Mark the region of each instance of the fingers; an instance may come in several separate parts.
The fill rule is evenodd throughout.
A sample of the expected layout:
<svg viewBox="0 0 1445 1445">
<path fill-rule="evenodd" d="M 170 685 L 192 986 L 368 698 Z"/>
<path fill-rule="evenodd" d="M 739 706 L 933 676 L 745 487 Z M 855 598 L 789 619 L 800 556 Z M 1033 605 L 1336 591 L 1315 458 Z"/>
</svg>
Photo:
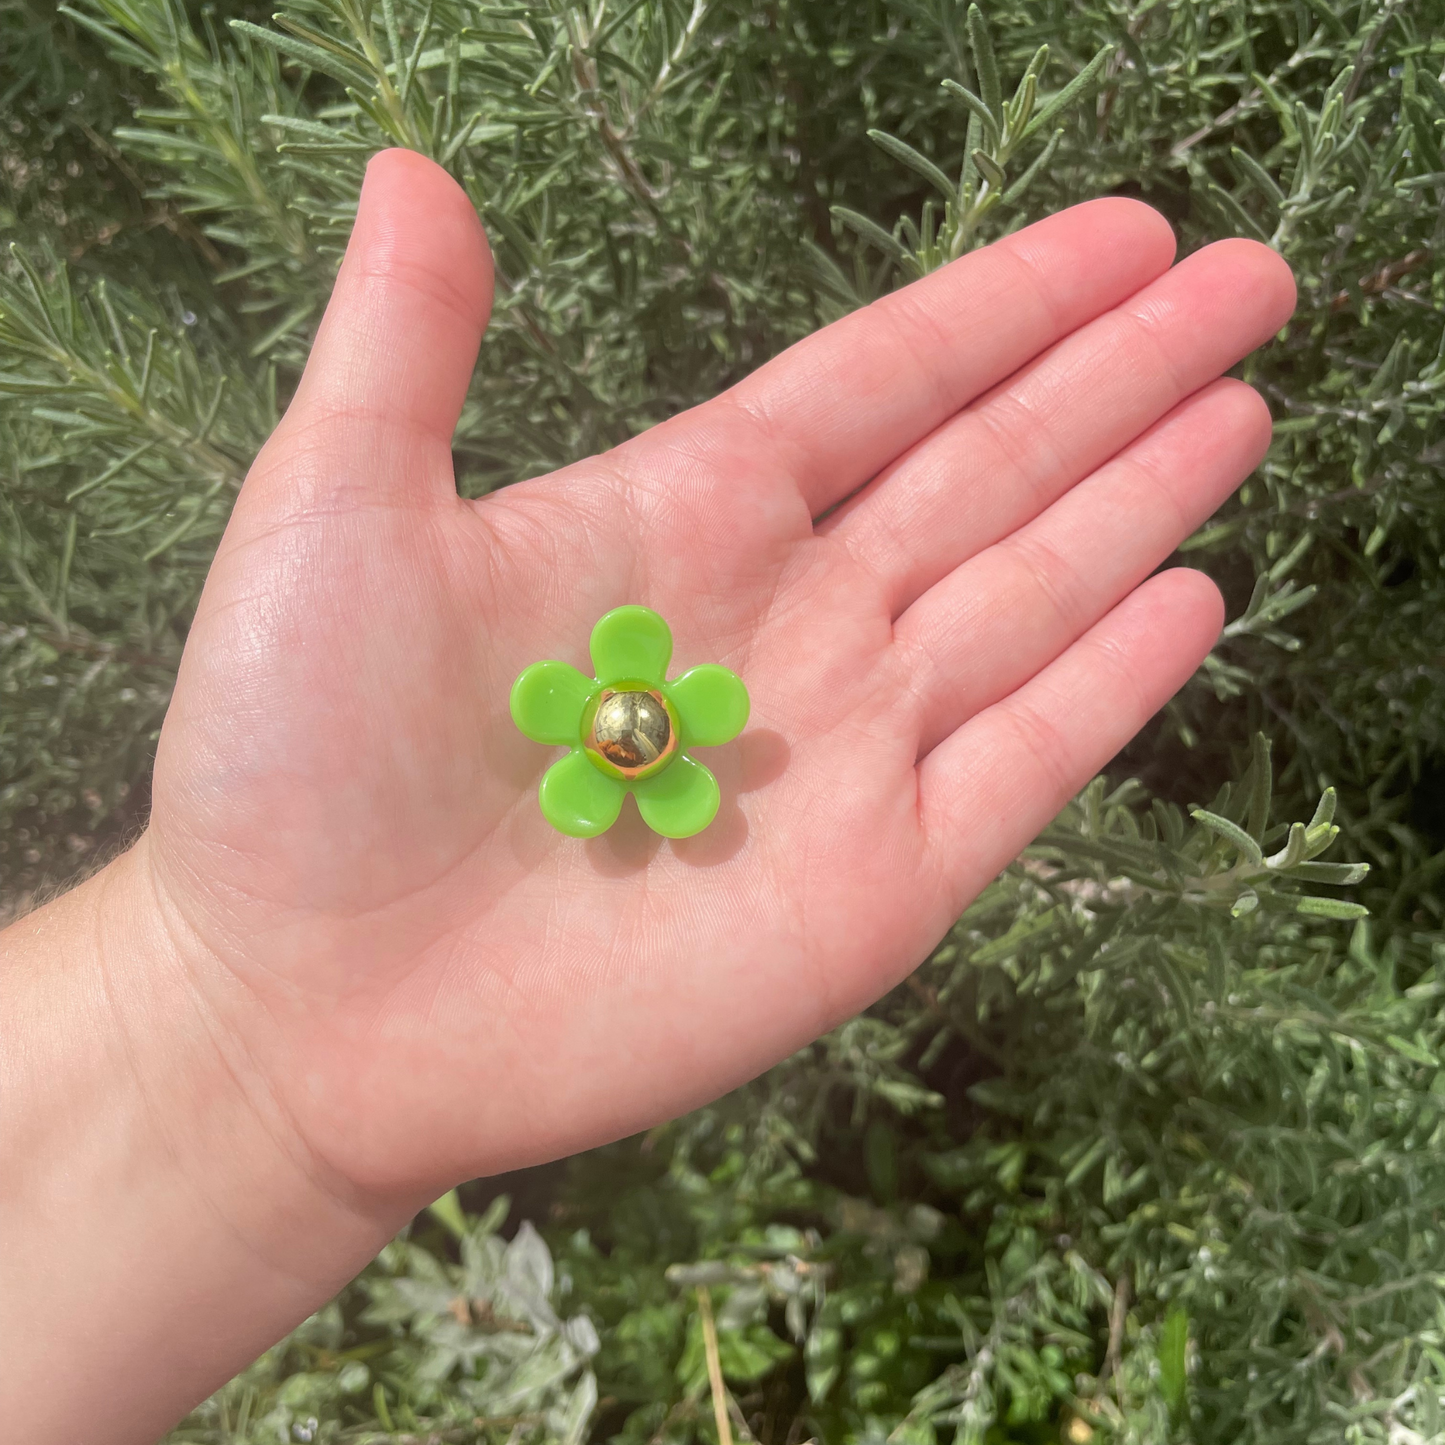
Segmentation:
<svg viewBox="0 0 1445 1445">
<path fill-rule="evenodd" d="M 1272 422 L 1265 402 L 1245 383 L 1222 379 L 1187 400 L 1165 419 L 1025 527 L 961 565 L 910 606 L 895 624 L 895 642 L 909 654 L 905 674 L 917 679 L 920 703 L 920 757 L 971 716 L 1013 692 L 1063 651 L 1145 579 L 1253 470 L 1269 446 Z"/>
<path fill-rule="evenodd" d="M 1274 251 L 1250 241 L 1226 241 L 1197 252 L 1110 312 L 1075 332 L 941 428 L 879 478 L 827 527 L 882 583 L 895 615 L 959 563 L 1025 523 L 1193 391 L 1215 378 L 1279 329 L 1294 307 L 1294 285 L 1289 269 Z"/>
<path fill-rule="evenodd" d="M 358 464 L 336 467 L 349 486 L 383 494 L 415 486 L 419 469 L 404 463 L 419 444 L 434 454 L 447 451 L 469 383 L 492 299 L 491 257 L 479 219 L 464 192 L 440 166 L 415 152 L 396 149 L 380 152 L 368 165 L 353 233 L 300 385 L 276 439 L 294 442 L 304 434 L 308 447 Z M 449 466 L 428 481 L 442 487 L 451 486 Z"/>
<path fill-rule="evenodd" d="M 814 516 L 842 498 L 969 402 L 1056 340 L 1128 296 L 1169 267 L 1174 251 L 1173 233 L 1162 217 L 1141 203 L 1112 197 L 1075 206 L 955 262 L 804 339 L 708 406 L 741 420 L 771 476 L 786 474 L 796 481 Z M 656 441 L 666 441 L 672 427 L 656 427 Z"/>
<path fill-rule="evenodd" d="M 919 764 L 920 811 L 932 857 L 954 913 L 1035 836 L 1082 786 L 1097 773 L 1190 676 L 1217 639 L 1223 620 L 1222 600 L 1212 582 L 1199 573 L 1179 568 L 1149 580 L 1028 683 L 951 734 Z"/>
</svg>

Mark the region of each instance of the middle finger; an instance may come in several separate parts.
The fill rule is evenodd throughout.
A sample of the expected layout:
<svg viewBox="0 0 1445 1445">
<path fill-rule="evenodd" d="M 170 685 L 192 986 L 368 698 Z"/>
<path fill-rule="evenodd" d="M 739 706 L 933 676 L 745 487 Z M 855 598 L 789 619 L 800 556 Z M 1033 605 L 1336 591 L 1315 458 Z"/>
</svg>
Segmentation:
<svg viewBox="0 0 1445 1445">
<path fill-rule="evenodd" d="M 1289 269 L 1274 251 L 1254 242 L 1229 239 L 1195 253 L 1119 306 L 1071 334 L 925 438 L 818 529 L 833 536 L 881 581 L 894 617 L 953 568 L 1031 520 L 1193 392 L 1218 376 L 1277 331 L 1294 307 L 1294 283 Z"/>
</svg>

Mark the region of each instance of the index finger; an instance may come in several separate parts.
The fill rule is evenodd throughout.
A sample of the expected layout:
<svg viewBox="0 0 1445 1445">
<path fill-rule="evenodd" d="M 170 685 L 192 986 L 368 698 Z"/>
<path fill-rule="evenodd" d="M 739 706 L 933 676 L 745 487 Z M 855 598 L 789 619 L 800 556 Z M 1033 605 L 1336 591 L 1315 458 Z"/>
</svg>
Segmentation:
<svg viewBox="0 0 1445 1445">
<path fill-rule="evenodd" d="M 953 262 L 802 340 L 706 406 L 735 410 L 755 433 L 755 440 L 795 481 L 815 516 L 842 499 L 971 401 L 1058 340 L 1116 305 L 1170 268 L 1175 248 L 1172 230 L 1162 215 L 1138 201 L 1105 198 L 1073 206 Z"/>
</svg>

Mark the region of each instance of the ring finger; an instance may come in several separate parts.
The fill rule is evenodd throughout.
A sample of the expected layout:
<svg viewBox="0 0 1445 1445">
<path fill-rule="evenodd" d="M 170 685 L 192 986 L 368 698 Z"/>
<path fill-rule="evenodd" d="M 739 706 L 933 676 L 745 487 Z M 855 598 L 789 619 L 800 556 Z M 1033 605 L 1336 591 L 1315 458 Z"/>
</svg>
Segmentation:
<svg viewBox="0 0 1445 1445">
<path fill-rule="evenodd" d="M 971 716 L 1008 695 L 1064 651 L 1140 583 L 1247 478 L 1269 446 L 1271 422 L 1267 406 L 1251 386 L 1222 379 L 1189 398 L 1134 443 L 1024 527 L 965 562 L 913 603 L 895 624 L 895 641 L 909 653 L 906 674 L 917 680 L 921 757 Z"/>
</svg>

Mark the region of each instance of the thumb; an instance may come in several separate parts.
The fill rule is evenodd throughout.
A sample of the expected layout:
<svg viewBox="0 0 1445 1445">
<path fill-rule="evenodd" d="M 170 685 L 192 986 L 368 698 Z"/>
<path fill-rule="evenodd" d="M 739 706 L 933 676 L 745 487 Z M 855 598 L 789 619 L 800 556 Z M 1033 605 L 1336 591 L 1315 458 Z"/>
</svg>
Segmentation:
<svg viewBox="0 0 1445 1445">
<path fill-rule="evenodd" d="M 275 439 L 281 444 L 306 432 L 306 452 L 355 459 L 359 451 L 371 460 L 365 485 L 383 490 L 411 484 L 399 460 L 419 441 L 447 455 L 491 308 L 493 274 L 490 251 L 476 211 L 463 191 L 444 169 L 416 152 L 394 148 L 374 155 L 367 168 L 353 231 L 300 384 Z M 346 465 L 348 489 L 357 487 L 357 469 Z"/>
</svg>

